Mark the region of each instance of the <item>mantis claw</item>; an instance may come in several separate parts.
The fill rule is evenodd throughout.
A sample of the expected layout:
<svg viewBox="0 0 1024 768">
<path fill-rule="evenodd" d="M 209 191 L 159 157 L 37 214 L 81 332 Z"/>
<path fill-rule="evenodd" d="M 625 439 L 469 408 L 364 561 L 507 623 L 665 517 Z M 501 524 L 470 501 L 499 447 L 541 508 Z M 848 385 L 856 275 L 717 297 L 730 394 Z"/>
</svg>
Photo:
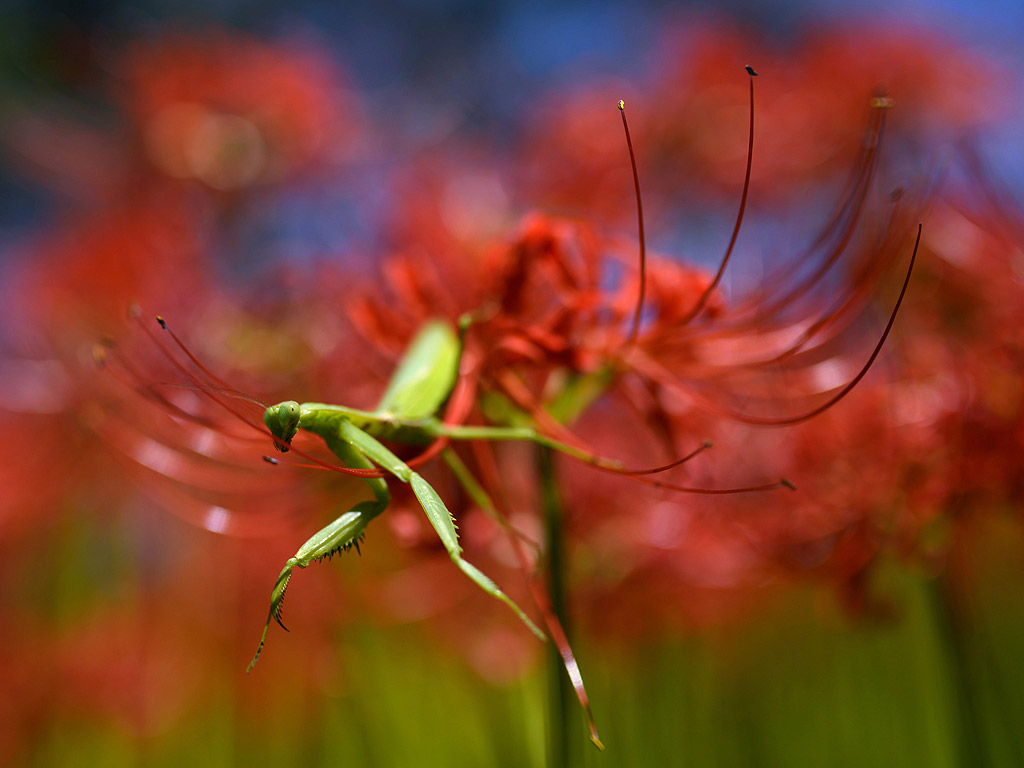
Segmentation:
<svg viewBox="0 0 1024 768">
<path fill-rule="evenodd" d="M 247 670 L 250 671 L 259 659 L 272 619 L 285 631 L 291 631 L 283 624 L 282 617 L 283 600 L 294 568 L 304 569 L 313 562 L 317 562 L 325 558 L 331 559 L 334 554 L 344 552 L 354 547 L 359 551 L 359 544 L 363 539 L 365 527 L 369 519 L 377 514 L 380 504 L 376 502 L 361 502 L 316 534 L 301 547 L 294 557 L 288 560 L 277 578 L 272 594 L 270 609 L 257 651 Z"/>
<path fill-rule="evenodd" d="M 278 625 L 285 631 L 290 632 L 290 631 L 283 623 L 282 618 L 283 599 L 276 607 L 272 607 L 271 614 Z"/>
<path fill-rule="evenodd" d="M 274 617 L 274 608 L 272 607 L 267 619 L 263 632 L 261 636 L 257 650 L 253 658 L 249 664 L 246 671 L 248 674 L 256 664 L 262 652 L 270 625 L 271 618 Z M 280 625 L 280 621 L 278 618 L 278 622 Z"/>
<path fill-rule="evenodd" d="M 271 604 L 267 619 L 255 654 L 247 669 L 247 673 L 251 671 L 257 662 L 263 649 L 271 621 L 274 620 L 284 631 L 290 631 L 282 622 L 281 615 L 284 597 L 290 580 L 292 569 L 299 564 L 294 558 L 287 562 L 277 580 L 273 591 Z"/>
</svg>

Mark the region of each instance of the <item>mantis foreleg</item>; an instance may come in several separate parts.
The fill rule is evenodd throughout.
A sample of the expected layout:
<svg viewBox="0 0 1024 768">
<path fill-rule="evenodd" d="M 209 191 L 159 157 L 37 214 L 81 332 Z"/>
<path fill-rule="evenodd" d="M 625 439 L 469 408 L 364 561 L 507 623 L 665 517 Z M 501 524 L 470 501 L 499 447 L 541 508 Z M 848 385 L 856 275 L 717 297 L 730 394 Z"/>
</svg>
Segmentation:
<svg viewBox="0 0 1024 768">
<path fill-rule="evenodd" d="M 365 478 L 374 494 L 375 500 L 360 502 L 315 534 L 301 546 L 294 556 L 288 560 L 279 575 L 274 586 L 269 614 L 256 653 L 247 670 L 251 670 L 260 656 L 272 619 L 287 631 L 281 620 L 281 609 L 285 593 L 294 567 L 304 569 L 313 562 L 358 545 L 368 523 L 386 508 L 390 500 L 390 494 L 385 481 L 381 478 Z M 326 442 L 334 454 L 350 467 L 371 469 L 375 466 L 357 449 L 344 440 L 330 437 Z"/>
</svg>

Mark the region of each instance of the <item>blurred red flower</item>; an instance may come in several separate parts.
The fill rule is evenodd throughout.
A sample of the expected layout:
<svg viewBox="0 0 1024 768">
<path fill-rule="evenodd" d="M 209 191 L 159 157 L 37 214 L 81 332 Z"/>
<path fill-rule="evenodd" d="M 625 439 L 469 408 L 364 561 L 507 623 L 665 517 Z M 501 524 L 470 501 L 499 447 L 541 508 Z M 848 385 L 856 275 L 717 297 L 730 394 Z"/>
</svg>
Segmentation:
<svg viewBox="0 0 1024 768">
<path fill-rule="evenodd" d="M 272 572 L 318 524 L 363 492 L 361 483 L 259 461 L 271 442 L 228 409 L 259 425 L 261 405 L 196 383 L 194 368 L 164 332 L 123 331 L 125 308 L 135 302 L 163 315 L 229 386 L 267 399 L 331 400 L 371 408 L 399 355 L 422 322 L 474 313 L 463 357 L 478 394 L 464 418 L 475 423 L 532 417 L 541 427 L 638 468 L 656 466 L 714 439 L 716 447 L 660 480 L 717 489 L 792 478 L 801 491 L 705 499 L 559 460 L 576 611 L 595 634 L 625 639 L 750 615 L 774 589 L 808 577 L 835 587 L 858 610 L 868 609 L 870 565 L 891 551 L 936 564 L 945 553 L 929 536 L 955 515 L 1016 504 L 1021 491 L 1020 223 L 1007 206 L 966 204 L 990 188 L 935 202 L 927 221 L 918 277 L 898 320 L 901 356 L 883 360 L 894 383 L 869 375 L 843 403 L 791 430 L 762 430 L 746 422 L 790 422 L 828 402 L 858 372 L 891 305 L 890 268 L 906 253 L 921 199 L 886 201 L 873 186 L 882 116 L 876 111 L 865 135 L 864 115 L 880 76 L 885 77 L 905 121 L 886 138 L 909 148 L 936 132 L 956 134 L 991 116 L 988 67 L 938 41 L 819 29 L 791 56 L 773 52 L 727 28 L 693 31 L 685 69 L 675 56 L 634 112 L 644 182 L 655 211 L 696 196 L 710 209 L 735 196 L 745 158 L 742 66 L 747 57 L 770 75 L 759 84 L 753 195 L 769 207 L 807 184 L 831 187 L 847 158 L 857 158 L 847 193 L 807 248 L 789 262 L 763 265 L 763 281 L 747 295 L 728 297 L 709 272 L 656 253 L 649 259 L 646 309 L 634 339 L 630 324 L 639 288 L 631 243 L 609 234 L 632 208 L 612 94 L 598 108 L 564 103 L 513 162 L 528 169 L 519 191 L 509 192 L 482 159 L 420 157 L 392 208 L 379 274 L 363 263 L 280 268 L 253 287 L 224 280 L 217 244 L 239 211 L 209 204 L 208 188 L 237 201 L 325 164 L 354 137 L 352 123 L 341 119 L 343 80 L 322 55 L 221 33 L 138 46 L 124 57 L 122 97 L 138 151 L 101 184 L 105 209 L 62 219 L 32 247 L 9 293 L 20 328 L 4 330 L 22 355 L 3 372 L 22 396 L 6 401 L 0 419 L 9 436 L 0 470 L 12 492 L 0 520 L 6 548 L 15 551 L 15 533 L 45 528 L 57 508 L 147 509 L 136 490 L 208 531 L 275 539 L 269 543 L 191 539 L 139 599 L 166 598 L 157 615 L 138 622 L 120 615 L 140 608 L 113 603 L 104 626 L 78 615 L 66 631 L 29 623 L 57 663 L 48 673 L 20 668 L 35 650 L 11 643 L 1 675 L 22 693 L 41 679 L 72 681 L 58 706 L 114 716 L 142 734 L 185 708 L 168 691 L 201 697 L 209 670 L 246 658 L 265 610 Z M 392 510 L 370 531 L 373 551 L 344 589 L 344 609 L 387 622 L 442 616 L 437 633 L 492 679 L 508 679 L 539 651 L 527 632 L 510 632 L 507 614 L 458 573 L 410 497 L 397 489 Z M 302 629 L 262 672 L 298 698 L 321 683 L 331 644 L 321 605 L 341 603 L 340 588 L 324 567 L 303 573 L 288 602 Z M 459 449 L 524 538 L 543 549 L 533 447 L 479 445 Z M 467 551 L 520 602 L 526 602 L 526 577 L 501 527 L 482 513 L 442 468 L 423 469 L 456 514 Z M 588 212 L 585 220 L 535 211 L 511 225 L 519 194 L 536 206 Z M 90 356 L 95 341 L 108 333 L 117 337 L 99 371 Z M 197 639 L 221 626 L 228 651 L 215 651 Z M 20 624 L 27 600 L 4 600 L 6 621 Z M 158 682 L 143 694 L 117 683 L 143 674 Z M 24 581 L 36 557 L 4 566 Z M 48 703 L 35 701 L 20 722 L 26 729 Z M 187 693 L 174 687 L 188 648 Z"/>
<path fill-rule="evenodd" d="M 643 83 L 620 80 L 575 84 L 570 92 L 555 92 L 541 98 L 524 152 L 523 197 L 533 204 L 620 224 L 631 215 L 630 188 L 623 179 L 621 133 L 610 115 L 616 99 L 625 98 L 634 124 L 640 174 L 647 191 L 650 224 L 656 229 L 675 225 L 683 215 L 672 209 L 684 200 L 698 216 L 732 203 L 744 174 L 746 122 L 742 68 L 749 64 L 762 74 L 757 81 L 756 156 L 750 187 L 761 208 L 793 206 L 809 185 L 838 182 L 861 146 L 870 96 L 882 90 L 895 102 L 900 118 L 889 125 L 887 143 L 897 148 L 913 174 L 929 173 L 929 155 L 939 144 L 959 139 L 1006 115 L 1004 92 L 1011 76 L 989 61 L 937 33 L 846 22 L 805 27 L 782 47 L 736 25 L 694 19 L 682 27 L 670 27 L 653 49 L 657 52 Z"/>
<path fill-rule="evenodd" d="M 174 178 L 198 180 L 215 189 L 228 191 L 279 181 L 322 162 L 341 159 L 355 137 L 359 120 L 357 99 L 327 55 L 304 43 L 270 44 L 232 32 L 213 30 L 204 35 L 183 34 L 137 45 L 124 57 L 125 108 L 139 129 L 149 157 L 157 167 Z"/>
<path fill-rule="evenodd" d="M 197 529 L 186 535 L 151 515 L 158 505 L 207 530 L 253 537 L 293 531 L 317 508 L 306 500 L 317 485 L 297 473 L 265 473 L 259 451 L 250 454 L 253 432 L 187 388 L 187 378 L 144 333 L 128 326 L 128 308 L 134 304 L 175 317 L 202 354 L 216 346 L 221 370 L 240 386 L 286 387 L 302 378 L 309 347 L 299 339 L 312 322 L 278 274 L 267 279 L 276 289 L 261 297 L 258 279 L 236 283 L 224 279 L 222 239 L 247 211 L 241 204 L 258 184 L 261 194 L 280 193 L 281 183 L 339 158 L 355 135 L 358 107 L 326 55 L 219 31 L 201 39 L 170 38 L 131 49 L 122 60 L 125 82 L 107 84 L 123 100 L 130 123 L 99 122 L 84 108 L 16 113 L 3 137 L 30 176 L 69 196 L 48 228 L 18 243 L 19 258 L 5 268 L 0 380 L 7 394 L 0 408 L 0 426 L 8 435 L 0 462 L 0 479 L 10 488 L 0 503 L 0 550 L 3 567 L 0 618 L 20 631 L 4 640 L 0 676 L 14 705 L 0 730 L 0 760 L 17 755 L 60 719 L 110 723 L 145 737 L 171 727 L 226 684 L 220 669 L 243 670 L 265 605 L 264 565 L 287 556 L 280 541 L 221 540 Z M 302 652 L 275 665 L 295 697 L 321 685 L 329 640 L 327 627 L 313 619 L 324 602 L 340 606 L 337 585 L 326 570 L 307 579 L 303 596 L 288 607 L 311 626 L 297 646 Z M 93 526 L 103 547 L 65 565 L 60 543 Z M 276 717 L 281 680 L 266 670 L 262 696 L 247 692 L 246 701 Z M 182 178 L 231 195 L 230 207 Z M 116 580 L 92 566 L 95 559 L 118 571 Z M 340 100 L 346 95 L 351 112 L 341 121 Z M 232 688 L 245 680 L 231 672 Z"/>
</svg>

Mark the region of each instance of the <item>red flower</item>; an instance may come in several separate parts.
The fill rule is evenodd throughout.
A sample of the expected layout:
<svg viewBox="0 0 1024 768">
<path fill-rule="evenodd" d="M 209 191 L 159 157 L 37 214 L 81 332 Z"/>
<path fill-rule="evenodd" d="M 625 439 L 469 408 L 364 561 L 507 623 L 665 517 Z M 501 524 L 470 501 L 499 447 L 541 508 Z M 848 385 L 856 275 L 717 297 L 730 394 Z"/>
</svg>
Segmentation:
<svg viewBox="0 0 1024 768">
<path fill-rule="evenodd" d="M 172 37 L 137 45 L 124 60 L 126 107 L 141 131 L 148 155 L 159 169 L 176 178 L 198 180 L 217 190 L 232 190 L 282 179 L 318 163 L 340 157 L 355 136 L 358 110 L 351 94 L 344 94 L 345 83 L 327 57 L 305 45 L 269 44 L 234 33 L 212 31 L 207 34 Z M 346 98 L 343 116 L 341 98 Z"/>
<path fill-rule="evenodd" d="M 810 184 L 840 183 L 850 160 L 861 147 L 868 102 L 875 92 L 885 91 L 899 110 L 887 128 L 892 144 L 911 158 L 918 148 L 957 140 L 1003 115 L 1010 75 L 938 34 L 845 22 L 802 29 L 781 49 L 737 27 L 694 19 L 681 28 L 670 28 L 658 43 L 650 73 L 634 82 L 619 80 L 574 84 L 570 92 L 558 92 L 539 98 L 526 150 L 523 195 L 532 204 L 625 225 L 632 213 L 629 185 L 622 164 L 621 132 L 611 113 L 616 99 L 625 98 L 631 115 L 652 228 L 674 226 L 683 214 L 671 208 L 685 202 L 693 211 L 691 228 L 721 205 L 731 205 L 743 177 L 746 132 L 745 83 L 738 75 L 748 63 L 761 73 L 757 83 L 756 159 L 752 173 L 752 195 L 761 208 L 793 206 Z"/>
</svg>

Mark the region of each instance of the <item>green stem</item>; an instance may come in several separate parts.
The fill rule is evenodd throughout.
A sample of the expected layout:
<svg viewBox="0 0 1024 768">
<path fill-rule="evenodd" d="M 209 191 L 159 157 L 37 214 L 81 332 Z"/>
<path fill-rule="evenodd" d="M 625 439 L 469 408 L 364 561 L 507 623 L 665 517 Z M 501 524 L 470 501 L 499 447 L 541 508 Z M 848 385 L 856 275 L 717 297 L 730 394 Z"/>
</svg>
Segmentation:
<svg viewBox="0 0 1024 768">
<path fill-rule="evenodd" d="M 537 446 L 537 463 L 540 489 L 545 521 L 547 552 L 547 586 L 553 610 L 568 636 L 570 632 L 567 607 L 568 601 L 565 579 L 565 545 L 563 533 L 563 512 L 554 465 L 553 450 L 544 446 Z M 572 765 L 570 761 L 573 741 L 570 725 L 574 693 L 566 674 L 563 661 L 555 645 L 550 645 L 547 665 L 549 684 L 548 764 L 554 768 Z"/>
<path fill-rule="evenodd" d="M 932 580 L 930 590 L 941 637 L 949 661 L 956 707 L 960 725 L 960 764 L 964 766 L 976 766 L 980 768 L 992 764 L 984 743 L 976 694 L 973 684 L 972 667 L 963 596 L 957 594 L 957 586 L 953 584 L 949 573 L 945 573 Z"/>
</svg>

